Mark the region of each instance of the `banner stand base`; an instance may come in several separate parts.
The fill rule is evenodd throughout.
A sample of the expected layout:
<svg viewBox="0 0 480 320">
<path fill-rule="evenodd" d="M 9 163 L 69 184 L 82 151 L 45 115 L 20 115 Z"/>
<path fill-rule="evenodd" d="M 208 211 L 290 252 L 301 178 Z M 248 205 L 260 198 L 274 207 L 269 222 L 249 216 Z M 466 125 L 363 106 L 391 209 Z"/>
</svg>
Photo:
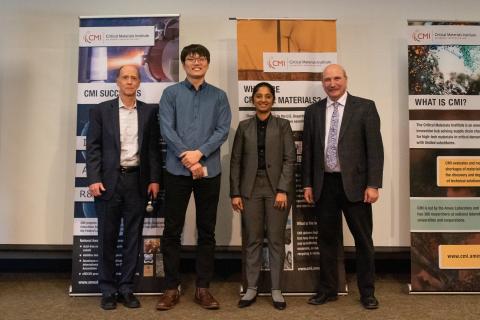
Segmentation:
<svg viewBox="0 0 480 320">
<path fill-rule="evenodd" d="M 282 295 L 287 296 L 310 296 L 316 293 L 314 292 L 282 292 Z M 348 285 L 345 285 L 345 291 L 343 292 L 338 292 L 337 295 L 340 296 L 347 296 L 348 294 Z M 239 286 L 239 295 L 242 297 L 244 295 L 243 290 L 243 286 L 241 283 Z M 261 296 L 271 296 L 271 293 L 259 293 L 256 295 Z"/>
<path fill-rule="evenodd" d="M 480 294 L 480 292 L 476 291 L 466 291 L 462 292 L 456 291 L 412 291 L 412 289 L 411 284 L 407 284 L 410 296 L 411 295 L 460 295 L 476 295 Z"/>
<path fill-rule="evenodd" d="M 85 297 L 96 296 L 100 296 L 103 294 L 99 293 L 73 293 L 72 291 L 72 287 L 70 284 L 69 289 L 69 296 L 72 297 Z M 163 292 L 157 292 L 139 293 L 135 292 L 134 294 L 137 296 L 159 296 L 163 294 Z"/>
</svg>

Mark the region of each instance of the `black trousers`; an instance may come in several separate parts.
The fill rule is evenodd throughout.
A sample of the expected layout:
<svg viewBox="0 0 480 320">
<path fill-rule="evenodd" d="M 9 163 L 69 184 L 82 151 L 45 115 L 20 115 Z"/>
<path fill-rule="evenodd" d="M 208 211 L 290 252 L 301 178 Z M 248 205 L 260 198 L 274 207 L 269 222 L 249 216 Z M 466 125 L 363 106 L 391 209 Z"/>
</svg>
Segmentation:
<svg viewBox="0 0 480 320">
<path fill-rule="evenodd" d="M 113 195 L 110 200 L 103 200 L 95 198 L 95 207 L 98 220 L 98 258 L 99 264 L 98 268 L 99 276 L 98 274 L 99 287 L 102 294 L 109 295 L 116 292 L 125 293 L 133 292 L 134 288 L 133 281 L 141 247 L 141 241 L 146 199 L 139 190 L 139 172 L 121 173 Z M 122 217 L 124 221 L 124 238 L 122 254 L 123 259 L 120 278 L 117 281 L 115 273 L 115 256 L 120 227 Z"/>
<path fill-rule="evenodd" d="M 184 224 L 187 207 L 192 191 L 194 195 L 196 210 L 196 224 L 198 236 L 197 240 L 196 261 L 196 269 L 197 275 L 196 286 L 202 288 L 208 288 L 214 272 L 215 227 L 216 223 L 217 207 L 219 198 L 221 175 L 210 178 L 203 178 L 196 180 L 188 176 L 177 176 L 166 172 L 165 177 L 165 227 L 162 240 L 162 250 L 164 257 L 164 268 L 167 288 L 172 289 L 177 288 L 180 283 L 180 275 L 179 271 L 180 265 L 181 237 Z"/>
<path fill-rule="evenodd" d="M 374 254 L 374 249 L 372 237 L 372 209 L 371 205 L 362 201 L 356 202 L 350 202 L 347 198 L 344 192 L 341 173 L 325 173 L 322 193 L 320 199 L 315 205 L 315 210 L 317 218 L 318 236 L 318 240 L 320 251 L 320 278 L 319 291 L 331 295 L 336 295 L 338 286 L 338 275 L 337 258 L 339 243 L 338 233 L 342 231 L 341 215 L 343 211 L 349 229 L 352 234 L 355 241 L 356 253 L 356 260 L 357 282 L 361 296 L 370 296 L 374 294 L 374 279 L 375 275 Z"/>
</svg>

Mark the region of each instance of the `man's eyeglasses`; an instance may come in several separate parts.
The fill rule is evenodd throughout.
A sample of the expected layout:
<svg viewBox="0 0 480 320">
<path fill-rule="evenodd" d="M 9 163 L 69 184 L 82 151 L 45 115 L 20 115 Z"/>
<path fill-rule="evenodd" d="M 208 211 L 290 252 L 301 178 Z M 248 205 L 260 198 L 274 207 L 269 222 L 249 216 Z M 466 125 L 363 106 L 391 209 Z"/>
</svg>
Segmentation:
<svg viewBox="0 0 480 320">
<path fill-rule="evenodd" d="M 206 57 L 187 57 L 185 60 L 190 63 L 196 63 L 196 62 L 200 63 L 204 63 L 208 60 L 207 59 Z"/>
</svg>

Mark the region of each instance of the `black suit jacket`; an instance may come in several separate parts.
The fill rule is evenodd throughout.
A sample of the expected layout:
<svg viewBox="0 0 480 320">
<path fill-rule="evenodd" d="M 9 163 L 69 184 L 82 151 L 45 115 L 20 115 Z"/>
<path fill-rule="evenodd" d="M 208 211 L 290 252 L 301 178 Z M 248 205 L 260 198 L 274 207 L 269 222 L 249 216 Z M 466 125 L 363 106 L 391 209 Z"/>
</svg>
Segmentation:
<svg viewBox="0 0 480 320">
<path fill-rule="evenodd" d="M 119 117 L 119 101 L 117 97 L 116 99 L 106 101 L 92 107 L 89 114 L 89 127 L 87 135 L 86 158 L 87 180 L 89 185 L 93 183 L 102 182 L 106 190 L 99 198 L 107 200 L 112 197 L 120 172 L 120 140 Z M 138 132 L 138 139 L 140 162 L 140 171 L 139 192 L 146 196 L 148 184 L 155 182 L 160 183 L 161 173 L 161 157 L 159 143 L 158 106 L 149 105 L 137 100 Z"/>
<path fill-rule="evenodd" d="M 275 194 L 279 190 L 287 192 L 291 199 L 293 193 L 296 158 L 296 151 L 293 139 L 292 131 L 288 120 L 276 117 L 271 115 L 267 124 L 265 142 L 265 150 L 266 172 Z M 250 198 L 254 186 L 258 165 L 257 134 L 257 121 L 255 117 L 240 122 L 235 137 L 232 150 L 230 165 L 230 196 L 240 196 Z"/>
<path fill-rule="evenodd" d="M 380 131 L 380 119 L 373 101 L 348 94 L 341 124 L 338 145 L 338 153 L 344 189 L 346 195 L 350 202 L 363 201 L 365 190 L 367 186 L 380 188 L 382 184 L 384 155 L 382 139 Z M 303 151 L 302 159 L 303 163 L 303 186 L 313 188 L 315 202 L 319 200 L 322 191 L 325 166 L 324 154 L 325 146 L 325 134 L 329 130 L 325 128 L 326 106 L 327 99 L 324 99 L 307 107 L 304 118 Z"/>
</svg>

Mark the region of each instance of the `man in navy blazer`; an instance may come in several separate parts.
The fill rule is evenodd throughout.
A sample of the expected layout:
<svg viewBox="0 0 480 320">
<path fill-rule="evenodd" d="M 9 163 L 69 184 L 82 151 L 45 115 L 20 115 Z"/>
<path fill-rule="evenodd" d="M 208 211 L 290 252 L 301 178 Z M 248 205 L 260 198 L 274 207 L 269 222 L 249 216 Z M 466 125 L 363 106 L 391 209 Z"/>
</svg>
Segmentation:
<svg viewBox="0 0 480 320">
<path fill-rule="evenodd" d="M 314 204 L 314 211 L 317 217 L 318 237 L 320 252 L 320 280 L 318 293 L 309 299 L 310 304 L 323 304 L 337 299 L 338 278 L 337 265 L 338 236 L 341 231 L 341 212 L 343 212 L 349 228 L 355 240 L 357 269 L 357 280 L 363 306 L 367 309 L 376 309 L 379 303 L 374 295 L 374 249 L 372 237 L 372 204 L 378 200 L 379 195 L 378 188 L 382 187 L 383 165 L 383 145 L 380 130 L 380 119 L 373 101 L 350 95 L 347 91 L 347 74 L 341 65 L 332 64 L 324 69 L 322 82 L 327 98 L 311 105 L 305 110 L 303 140 L 303 176 L 304 198 L 309 203 Z"/>
<path fill-rule="evenodd" d="M 140 83 L 140 74 L 137 66 L 127 65 L 119 69 L 116 82 L 119 90 L 119 98 L 101 103 L 91 108 L 89 118 L 89 128 L 87 136 L 87 178 L 90 192 L 94 197 L 96 213 L 98 218 L 98 283 L 102 294 L 101 307 L 106 310 L 115 309 L 117 300 L 130 308 L 136 308 L 140 306 L 138 299 L 133 295 L 133 280 L 140 251 L 143 224 L 146 201 L 148 194 L 157 197 L 161 174 L 161 157 L 159 145 L 158 109 L 135 99 Z M 124 222 L 123 259 L 120 278 L 116 281 L 115 270 L 115 255 L 121 218 Z"/>
</svg>

